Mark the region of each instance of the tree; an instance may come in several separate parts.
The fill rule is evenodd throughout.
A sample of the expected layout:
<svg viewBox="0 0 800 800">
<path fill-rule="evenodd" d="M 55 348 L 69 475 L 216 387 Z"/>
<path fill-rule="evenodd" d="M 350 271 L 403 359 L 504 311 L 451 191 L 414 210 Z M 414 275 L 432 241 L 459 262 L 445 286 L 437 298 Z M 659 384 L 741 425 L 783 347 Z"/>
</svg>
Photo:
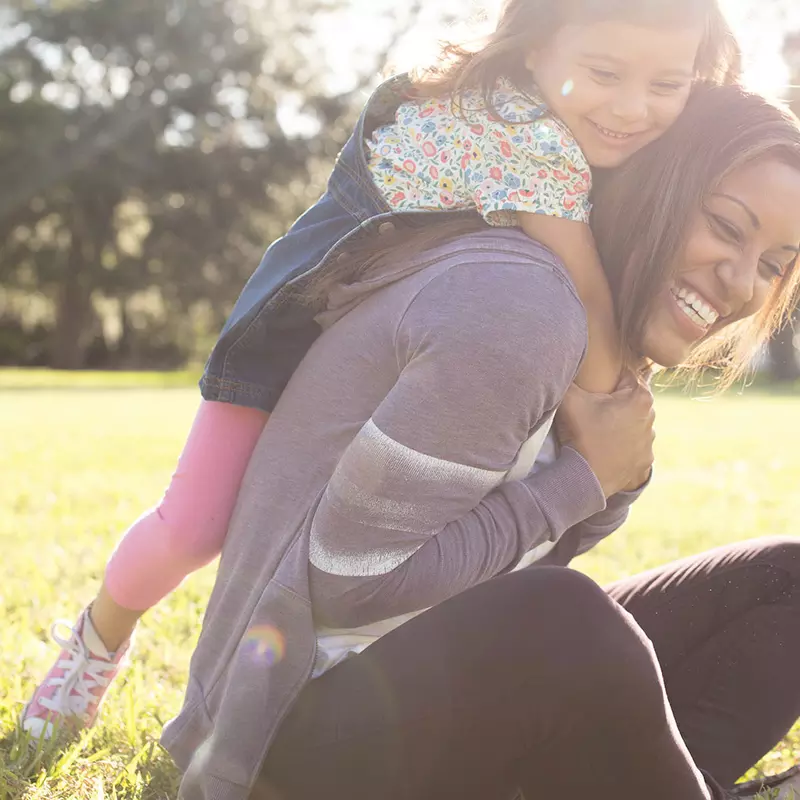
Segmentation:
<svg viewBox="0 0 800 800">
<path fill-rule="evenodd" d="M 336 13 L 342 0 L 194 0 L 190 4 L 170 0 L 18 0 L 10 6 L 10 43 L 0 54 L 0 283 L 7 291 L 44 296 L 53 309 L 51 365 L 70 369 L 86 365 L 88 349 L 102 327 L 97 305 L 115 306 L 119 348 L 129 356 L 149 337 L 180 351 L 190 349 L 201 317 L 206 330 L 216 330 L 266 245 L 320 191 L 327 169 L 353 124 L 361 86 L 376 70 L 348 91 L 330 92 L 318 71 L 303 68 L 325 14 Z M 290 99 L 305 134 L 293 133 L 285 115 Z"/>
</svg>

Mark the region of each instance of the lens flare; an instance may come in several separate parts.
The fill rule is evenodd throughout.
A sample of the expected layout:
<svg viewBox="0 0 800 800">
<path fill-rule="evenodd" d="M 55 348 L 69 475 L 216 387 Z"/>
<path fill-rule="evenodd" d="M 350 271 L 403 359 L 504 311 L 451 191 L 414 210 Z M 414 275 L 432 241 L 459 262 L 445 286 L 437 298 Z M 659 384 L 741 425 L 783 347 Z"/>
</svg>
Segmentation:
<svg viewBox="0 0 800 800">
<path fill-rule="evenodd" d="M 574 82 L 572 79 L 568 79 L 563 85 L 561 90 L 561 94 L 565 97 L 572 93 L 574 89 Z"/>
<path fill-rule="evenodd" d="M 286 645 L 285 637 L 280 630 L 274 626 L 266 624 L 254 626 L 248 630 L 243 639 L 242 650 L 253 658 L 264 662 L 270 666 L 273 666 L 281 661 L 285 655 Z"/>
<path fill-rule="evenodd" d="M 192 771 L 196 774 L 201 774 L 205 771 L 213 746 L 213 737 L 209 737 L 197 748 L 192 758 L 191 765 Z"/>
</svg>

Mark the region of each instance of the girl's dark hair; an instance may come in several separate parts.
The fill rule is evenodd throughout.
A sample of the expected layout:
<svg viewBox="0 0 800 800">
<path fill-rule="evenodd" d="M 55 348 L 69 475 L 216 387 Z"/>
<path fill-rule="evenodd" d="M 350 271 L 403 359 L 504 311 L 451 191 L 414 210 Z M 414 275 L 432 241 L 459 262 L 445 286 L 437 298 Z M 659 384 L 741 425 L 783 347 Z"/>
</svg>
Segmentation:
<svg viewBox="0 0 800 800">
<path fill-rule="evenodd" d="M 412 74 L 416 95 L 420 97 L 451 96 L 457 107 L 461 107 L 466 91 L 479 89 L 487 109 L 498 115 L 491 98 L 499 77 L 508 78 L 521 93 L 531 86 L 531 76 L 525 66 L 525 59 L 532 50 L 547 43 L 562 26 L 573 21 L 589 23 L 608 20 L 617 20 L 648 25 L 683 24 L 695 21 L 705 25 L 705 34 L 698 53 L 696 72 L 699 79 L 718 84 L 735 83 L 740 76 L 741 60 L 739 47 L 715 0 L 505 0 L 496 30 L 482 41 L 472 44 L 447 43 L 443 47 L 438 61 L 432 66 L 415 70 Z"/>
<path fill-rule="evenodd" d="M 757 160 L 774 159 L 800 170 L 800 125 L 794 115 L 739 87 L 702 84 L 695 87 L 683 113 L 665 134 L 598 181 L 591 227 L 614 295 L 622 341 L 634 348 L 639 347 L 653 300 L 669 283 L 683 253 L 689 231 L 706 198 L 726 176 L 743 165 Z M 722 370 L 720 388 L 728 387 L 746 372 L 756 350 L 784 323 L 797 303 L 800 274 L 795 263 L 775 285 L 766 304 L 756 315 L 724 328 L 718 336 L 706 339 L 694 349 L 686 367 L 694 371 L 713 366 Z"/>
</svg>

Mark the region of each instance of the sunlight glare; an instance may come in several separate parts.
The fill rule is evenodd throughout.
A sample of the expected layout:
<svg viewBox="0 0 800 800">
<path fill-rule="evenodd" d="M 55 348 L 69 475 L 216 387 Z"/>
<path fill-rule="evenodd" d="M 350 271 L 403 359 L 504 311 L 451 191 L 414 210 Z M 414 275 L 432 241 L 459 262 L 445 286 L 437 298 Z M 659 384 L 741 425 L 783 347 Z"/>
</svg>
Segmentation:
<svg viewBox="0 0 800 800">
<path fill-rule="evenodd" d="M 744 82 L 748 89 L 761 93 L 772 99 L 779 99 L 785 96 L 790 77 L 788 68 L 782 56 L 784 30 L 787 25 L 800 25 L 800 14 L 790 0 L 778 0 L 774 2 L 764 3 L 757 0 L 720 0 L 723 10 L 743 49 Z"/>
</svg>

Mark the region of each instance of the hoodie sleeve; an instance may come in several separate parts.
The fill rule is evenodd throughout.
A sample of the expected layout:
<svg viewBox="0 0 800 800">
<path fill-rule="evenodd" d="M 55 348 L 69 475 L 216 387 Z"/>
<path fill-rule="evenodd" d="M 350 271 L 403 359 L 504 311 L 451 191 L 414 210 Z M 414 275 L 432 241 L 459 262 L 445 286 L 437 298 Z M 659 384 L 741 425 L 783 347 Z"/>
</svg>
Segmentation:
<svg viewBox="0 0 800 800">
<path fill-rule="evenodd" d="M 631 506 L 641 495 L 650 483 L 651 477 L 646 482 L 636 490 L 628 492 L 619 492 L 608 499 L 606 508 L 585 520 L 578 525 L 579 544 L 575 555 L 582 555 L 590 550 L 621 527 L 628 518 Z"/>
<path fill-rule="evenodd" d="M 603 493 L 590 467 L 576 451 L 565 447 L 556 462 L 520 481 L 503 483 L 524 442 L 555 409 L 574 376 L 586 346 L 585 315 L 570 285 L 552 265 L 528 261 L 518 264 L 462 264 L 431 280 L 410 304 L 395 334 L 395 351 L 400 371 L 398 380 L 342 456 L 312 517 L 310 549 L 312 597 L 316 613 L 324 624 L 350 627 L 425 608 L 503 571 L 518 561 L 527 550 L 544 541 L 556 541 L 565 531 L 606 507 Z"/>
</svg>

